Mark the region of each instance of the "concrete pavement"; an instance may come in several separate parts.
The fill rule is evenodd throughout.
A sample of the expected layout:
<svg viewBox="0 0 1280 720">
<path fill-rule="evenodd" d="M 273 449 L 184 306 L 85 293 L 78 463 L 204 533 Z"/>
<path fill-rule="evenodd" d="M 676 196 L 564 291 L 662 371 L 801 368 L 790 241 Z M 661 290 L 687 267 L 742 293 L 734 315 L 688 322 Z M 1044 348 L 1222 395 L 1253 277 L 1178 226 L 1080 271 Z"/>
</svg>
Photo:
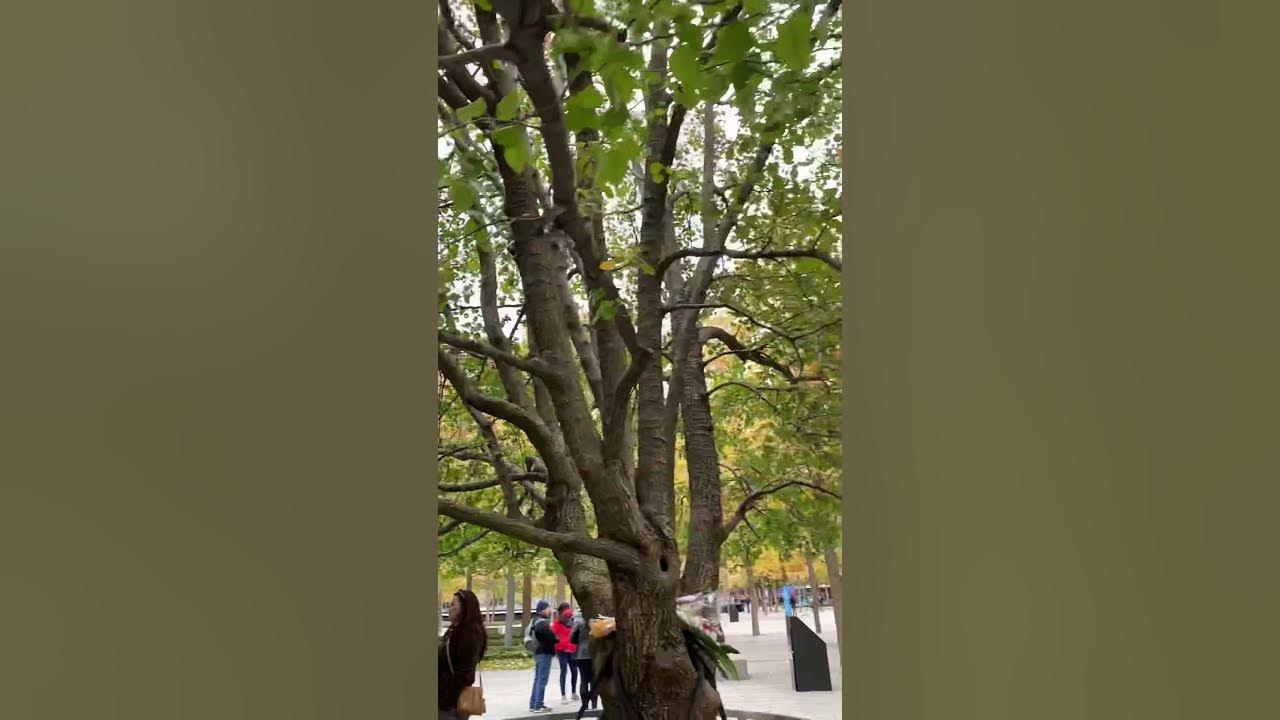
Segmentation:
<svg viewBox="0 0 1280 720">
<path fill-rule="evenodd" d="M 771 713 L 810 720 L 838 720 L 841 716 L 842 673 L 835 638 L 834 616 L 830 608 L 825 608 L 821 615 L 823 630 L 821 636 L 827 643 L 833 691 L 798 693 L 792 689 L 790 654 L 781 612 L 761 616 L 761 635 L 753 638 L 749 614 L 743 613 L 738 623 L 730 623 L 727 615 L 721 616 L 727 642 L 742 653 L 734 658 L 747 661 L 749 679 L 737 682 L 720 679 L 717 683 L 726 708 Z M 484 672 L 483 681 L 488 712 L 483 720 L 500 720 L 527 716 L 533 670 Z M 558 713 L 577 710 L 578 703 L 562 704 L 559 686 L 559 667 L 553 664 L 551 679 L 547 686 L 546 705 Z M 800 610 L 799 617 L 813 628 L 812 611 Z"/>
</svg>

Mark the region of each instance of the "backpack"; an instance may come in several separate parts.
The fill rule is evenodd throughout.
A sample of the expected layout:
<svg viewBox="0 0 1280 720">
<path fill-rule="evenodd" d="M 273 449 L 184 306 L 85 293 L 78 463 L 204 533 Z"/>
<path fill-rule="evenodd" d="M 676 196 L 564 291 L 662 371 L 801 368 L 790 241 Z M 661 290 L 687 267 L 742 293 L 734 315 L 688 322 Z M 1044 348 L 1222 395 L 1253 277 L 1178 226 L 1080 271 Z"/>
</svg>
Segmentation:
<svg viewBox="0 0 1280 720">
<path fill-rule="evenodd" d="M 531 653 L 535 652 L 538 644 L 535 635 L 534 630 L 537 623 L 543 620 L 536 618 L 530 622 L 525 631 L 523 638 L 523 644 L 526 650 Z"/>
</svg>

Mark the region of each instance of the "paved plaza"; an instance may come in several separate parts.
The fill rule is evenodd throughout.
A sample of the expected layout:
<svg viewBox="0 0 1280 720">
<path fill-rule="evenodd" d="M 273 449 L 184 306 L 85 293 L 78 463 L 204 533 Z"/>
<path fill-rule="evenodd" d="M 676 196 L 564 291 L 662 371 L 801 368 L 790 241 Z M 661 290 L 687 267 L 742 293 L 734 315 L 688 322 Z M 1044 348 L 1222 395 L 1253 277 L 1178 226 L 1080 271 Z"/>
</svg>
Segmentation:
<svg viewBox="0 0 1280 720">
<path fill-rule="evenodd" d="M 834 615 L 829 607 L 822 611 L 822 637 L 827 643 L 833 691 L 798 693 L 792 690 L 790 654 L 781 612 L 761 616 L 761 635 L 753 638 L 749 614 L 743 613 L 738 623 L 730 623 L 727 615 L 721 616 L 727 642 L 742 653 L 735 658 L 748 662 L 749 679 L 737 682 L 720 679 L 718 685 L 726 708 L 771 713 L 810 720 L 836 720 L 841 717 L 841 699 L 842 677 L 839 655 L 835 641 Z M 533 670 L 485 672 L 483 678 L 487 708 L 486 720 L 498 720 L 527 716 Z M 577 703 L 563 706 L 560 702 L 558 666 L 554 664 L 546 695 L 548 706 L 557 713 L 577 710 Z M 812 610 L 804 609 L 798 614 L 812 629 L 813 623 Z"/>
</svg>

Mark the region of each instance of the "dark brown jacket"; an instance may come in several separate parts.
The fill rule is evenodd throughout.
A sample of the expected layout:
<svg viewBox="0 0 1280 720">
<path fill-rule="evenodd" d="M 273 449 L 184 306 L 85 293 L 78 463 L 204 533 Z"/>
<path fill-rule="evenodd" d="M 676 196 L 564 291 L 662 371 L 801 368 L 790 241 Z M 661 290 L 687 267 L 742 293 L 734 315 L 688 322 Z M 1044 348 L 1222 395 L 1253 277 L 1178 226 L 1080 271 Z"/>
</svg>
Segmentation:
<svg viewBox="0 0 1280 720">
<path fill-rule="evenodd" d="M 482 625 L 470 624 L 461 628 L 451 627 L 441 641 L 438 650 L 438 678 L 439 682 L 438 709 L 443 710 L 455 710 L 462 690 L 475 682 L 476 669 L 487 648 L 487 635 Z M 449 667 L 452 662 L 452 673 Z"/>
</svg>

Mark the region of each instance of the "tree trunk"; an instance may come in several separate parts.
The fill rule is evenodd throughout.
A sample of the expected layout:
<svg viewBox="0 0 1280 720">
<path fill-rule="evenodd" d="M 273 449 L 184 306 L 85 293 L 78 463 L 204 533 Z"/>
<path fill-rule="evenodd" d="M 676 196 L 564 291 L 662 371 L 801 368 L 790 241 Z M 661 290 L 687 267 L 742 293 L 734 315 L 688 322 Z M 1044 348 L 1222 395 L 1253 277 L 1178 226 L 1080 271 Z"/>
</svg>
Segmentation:
<svg viewBox="0 0 1280 720">
<path fill-rule="evenodd" d="M 615 670 L 621 679 L 627 695 L 628 718 L 706 718 L 705 714 L 693 714 L 695 675 L 680 629 L 684 626 L 675 612 L 676 580 L 643 573 L 633 578 L 615 574 L 614 591 L 617 609 Z M 606 700 L 604 718 L 618 718 L 619 699 L 610 683 L 601 686 L 602 699 Z"/>
<path fill-rule="evenodd" d="M 682 594 L 715 592 L 719 583 L 720 550 L 724 537 L 722 498 L 718 455 L 703 363 L 702 343 L 696 341 L 684 359 L 683 367 L 675 369 L 683 374 L 683 393 L 681 409 L 689 483 L 690 520 L 684 572 L 681 583 Z"/>
<path fill-rule="evenodd" d="M 522 637 L 533 616 L 533 580 L 530 572 L 526 570 L 523 575 L 522 592 L 522 600 L 521 633 Z"/>
<path fill-rule="evenodd" d="M 837 638 L 837 643 L 839 655 L 842 663 L 841 629 L 842 625 L 841 603 L 842 587 L 842 577 L 838 558 L 834 549 L 827 549 L 824 553 L 824 561 L 827 569 L 831 591 L 832 605 L 834 614 Z"/>
<path fill-rule="evenodd" d="M 473 576 L 472 571 L 468 569 L 465 575 L 465 589 L 470 592 L 474 591 L 473 590 Z"/>
<path fill-rule="evenodd" d="M 516 582 L 513 565 L 508 563 L 506 575 L 506 599 L 505 604 L 506 610 L 504 622 L 504 647 L 511 647 L 514 641 L 513 630 L 513 626 L 516 595 Z"/>
<path fill-rule="evenodd" d="M 667 402 L 678 401 L 682 423 L 689 490 L 690 516 L 685 566 L 680 588 L 683 594 L 704 593 L 715 591 L 719 584 L 720 548 L 726 537 L 718 452 L 703 360 L 704 346 L 697 324 L 698 312 L 694 311 L 676 312 L 671 319 L 674 339 L 671 393 L 678 396 Z M 704 247 L 715 245 L 716 227 L 714 204 L 715 176 L 715 104 L 709 103 L 704 107 L 703 126 L 703 174 L 701 188 Z M 701 303 L 702 275 L 714 261 L 701 261 L 689 302 Z M 664 433 L 674 430 L 674 413 L 665 409 Z M 672 232 L 667 253 L 675 250 L 675 238 Z M 679 294 L 685 294 L 684 282 L 678 282 Z"/>
<path fill-rule="evenodd" d="M 746 572 L 748 592 L 747 593 L 750 603 L 750 608 L 752 631 L 753 636 L 760 636 L 759 609 L 759 595 L 753 575 L 753 570 L 752 566 L 749 562 L 746 566 Z"/>
<path fill-rule="evenodd" d="M 818 634 L 822 632 L 821 618 L 820 613 L 821 605 L 819 601 L 819 590 L 813 555 L 807 551 L 804 554 L 809 581 L 810 591 L 809 596 L 815 624 L 815 630 Z"/>
</svg>

